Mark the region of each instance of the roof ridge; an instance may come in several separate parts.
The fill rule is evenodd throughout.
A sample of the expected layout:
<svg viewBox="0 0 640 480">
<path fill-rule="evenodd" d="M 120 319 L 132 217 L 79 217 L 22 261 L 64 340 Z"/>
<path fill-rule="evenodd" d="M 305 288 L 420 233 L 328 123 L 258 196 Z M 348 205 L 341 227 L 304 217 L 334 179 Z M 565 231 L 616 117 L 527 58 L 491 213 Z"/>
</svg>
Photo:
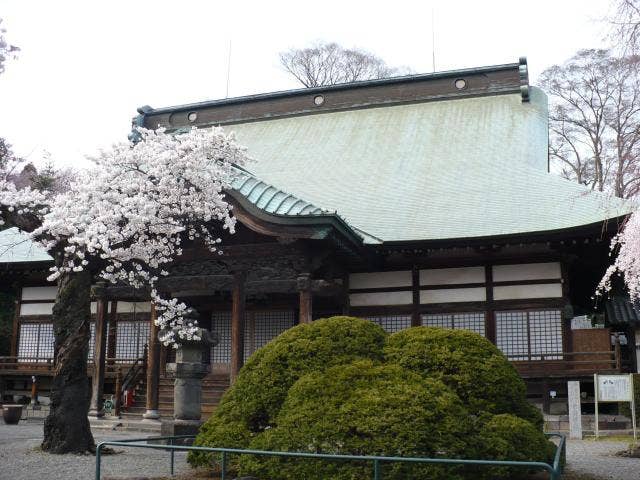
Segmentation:
<svg viewBox="0 0 640 480">
<path fill-rule="evenodd" d="M 363 80 L 313 87 L 304 87 L 245 95 L 237 97 L 214 99 L 177 105 L 154 108 L 148 105 L 141 106 L 137 110 L 140 115 L 150 115 L 170 112 L 183 111 L 208 107 L 240 103 L 271 98 L 279 98 L 288 96 L 303 95 L 341 90 L 355 89 L 370 86 L 374 86 L 453 77 L 475 73 L 479 74 L 517 68 L 521 68 L 522 64 L 526 65 L 526 57 L 521 57 L 518 62 L 508 63 L 475 67 L 470 67 L 430 72 L 401 75 L 376 79 Z"/>
</svg>

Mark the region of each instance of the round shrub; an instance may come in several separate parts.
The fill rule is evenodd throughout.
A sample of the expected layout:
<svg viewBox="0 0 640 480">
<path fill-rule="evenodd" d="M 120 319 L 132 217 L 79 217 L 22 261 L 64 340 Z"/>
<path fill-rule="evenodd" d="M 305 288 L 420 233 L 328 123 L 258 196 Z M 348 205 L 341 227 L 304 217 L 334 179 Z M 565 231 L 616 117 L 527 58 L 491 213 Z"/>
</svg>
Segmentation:
<svg viewBox="0 0 640 480">
<path fill-rule="evenodd" d="M 275 426 L 252 440 L 249 448 L 265 450 L 358 455 L 459 457 L 464 454 L 469 433 L 468 415 L 457 396 L 440 381 L 424 378 L 396 365 L 382 365 L 369 361 L 361 361 L 335 367 L 322 372 L 313 372 L 299 379 L 292 387 L 277 417 Z M 264 478 L 286 480 L 303 479 L 308 480 L 372 478 L 372 463 L 344 462 L 323 462 L 299 459 L 292 460 L 258 456 L 241 456 L 239 473 Z M 457 479 L 457 468 L 438 465 L 422 465 L 394 463 L 383 465 L 383 478 L 388 479 Z"/>
<path fill-rule="evenodd" d="M 510 414 L 501 414 L 492 416 L 488 416 L 482 419 L 482 424 L 475 443 L 477 447 L 475 455 L 479 459 L 526 461 L 552 463 L 556 448 L 554 444 L 545 438 L 543 433 L 528 421 Z M 515 479 L 527 476 L 527 470 L 522 468 L 491 467 L 489 468 L 478 468 L 475 475 L 469 478 L 488 479 Z"/>
<path fill-rule="evenodd" d="M 542 415 L 525 400 L 525 385 L 513 367 L 494 345 L 473 332 L 416 327 L 389 336 L 375 323 L 350 317 L 332 317 L 288 330 L 253 355 L 247 362 L 233 386 L 227 391 L 214 415 L 203 425 L 195 444 L 208 446 L 366 455 L 416 456 L 526 460 L 547 460 L 552 448 L 541 432 Z M 342 463 L 300 459 L 289 460 L 272 457 L 231 456 L 232 471 L 271 480 L 308 479 L 346 479 L 370 478 L 372 465 L 356 462 Z M 468 479 L 511 478 L 521 471 L 513 469 L 411 464 L 383 464 L 384 478 L 411 479 Z M 190 452 L 189 461 L 196 466 L 211 466 L 212 456 Z"/>
<path fill-rule="evenodd" d="M 388 337 L 384 350 L 386 362 L 396 364 L 429 378 L 439 379 L 454 390 L 471 413 L 478 414 L 484 411 L 496 414 L 509 413 L 525 418 L 538 427 L 542 428 L 542 414 L 526 400 L 526 386 L 515 369 L 497 347 L 481 336 L 471 331 L 446 329 L 434 327 L 416 327 L 397 332 Z"/>
<path fill-rule="evenodd" d="M 372 322 L 352 317 L 334 317 L 296 326 L 286 331 L 253 354 L 246 363 L 232 387 L 226 392 L 214 414 L 203 426 L 195 441 L 196 445 L 220 446 L 240 448 L 247 447 L 251 438 L 272 425 L 292 385 L 303 375 L 313 372 L 321 372 L 330 367 L 363 359 L 381 360 L 386 334 L 382 328 Z M 208 465 L 209 456 L 191 453 L 189 458 L 192 465 Z"/>
</svg>

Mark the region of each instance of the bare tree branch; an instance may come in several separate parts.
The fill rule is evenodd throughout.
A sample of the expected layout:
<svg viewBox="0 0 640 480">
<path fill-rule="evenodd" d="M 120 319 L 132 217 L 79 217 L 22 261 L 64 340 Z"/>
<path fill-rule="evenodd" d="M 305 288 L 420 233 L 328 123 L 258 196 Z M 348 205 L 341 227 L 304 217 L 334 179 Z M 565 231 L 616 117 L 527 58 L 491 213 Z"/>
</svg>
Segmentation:
<svg viewBox="0 0 640 480">
<path fill-rule="evenodd" d="M 614 42 L 617 50 L 624 55 L 638 53 L 640 46 L 640 0 L 617 0 L 614 14 L 609 20 L 611 27 L 611 31 L 609 36 Z"/>
<path fill-rule="evenodd" d="M 292 49 L 279 54 L 282 67 L 306 87 L 313 87 L 389 77 L 395 75 L 401 75 L 411 72 L 406 68 L 394 68 L 387 66 L 383 60 L 368 52 L 358 49 L 346 49 L 336 43 L 318 43 L 310 47 L 299 49 Z"/>
<path fill-rule="evenodd" d="M 582 50 L 562 65 L 553 66 L 544 72 L 540 83 L 550 96 L 550 157 L 558 165 L 563 176 L 601 191 L 609 190 L 618 197 L 627 197 L 637 194 L 640 171 L 640 79 L 638 75 L 639 57 L 633 55 L 617 57 L 609 50 Z"/>
</svg>

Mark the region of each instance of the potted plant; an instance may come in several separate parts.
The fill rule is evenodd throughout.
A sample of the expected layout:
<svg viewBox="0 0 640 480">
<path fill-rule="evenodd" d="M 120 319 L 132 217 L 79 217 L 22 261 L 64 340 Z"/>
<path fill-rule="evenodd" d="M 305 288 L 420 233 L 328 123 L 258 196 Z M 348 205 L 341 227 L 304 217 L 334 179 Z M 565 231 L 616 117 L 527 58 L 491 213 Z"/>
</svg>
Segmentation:
<svg viewBox="0 0 640 480">
<path fill-rule="evenodd" d="M 12 425 L 18 424 L 22 416 L 23 405 L 17 404 L 4 404 L 2 408 L 3 410 L 3 417 L 5 424 Z"/>
</svg>

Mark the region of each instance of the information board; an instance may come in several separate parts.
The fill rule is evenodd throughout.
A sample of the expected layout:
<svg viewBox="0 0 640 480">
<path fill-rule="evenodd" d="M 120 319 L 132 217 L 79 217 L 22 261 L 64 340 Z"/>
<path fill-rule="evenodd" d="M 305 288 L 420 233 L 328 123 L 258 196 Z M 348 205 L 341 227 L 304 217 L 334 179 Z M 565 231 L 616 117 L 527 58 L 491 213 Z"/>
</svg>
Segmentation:
<svg viewBox="0 0 640 480">
<path fill-rule="evenodd" d="M 633 381 L 633 376 L 630 374 L 604 375 L 594 374 L 595 414 L 595 434 L 597 439 L 599 435 L 599 402 L 630 402 L 634 440 L 637 440 L 635 403 Z"/>
<path fill-rule="evenodd" d="M 629 375 L 597 375 L 597 382 L 598 402 L 630 402 L 632 399 L 632 394 L 631 379 Z"/>
</svg>

